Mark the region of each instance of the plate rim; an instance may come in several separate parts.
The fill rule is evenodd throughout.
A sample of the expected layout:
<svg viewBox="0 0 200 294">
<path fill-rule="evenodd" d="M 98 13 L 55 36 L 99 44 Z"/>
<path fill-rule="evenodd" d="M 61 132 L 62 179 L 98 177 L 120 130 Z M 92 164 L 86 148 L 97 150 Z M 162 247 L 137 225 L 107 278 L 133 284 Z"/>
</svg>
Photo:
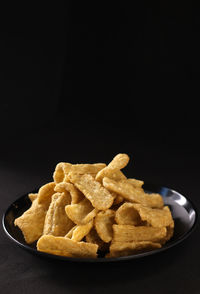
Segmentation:
<svg viewBox="0 0 200 294">
<path fill-rule="evenodd" d="M 24 198 L 28 197 L 28 194 L 37 192 L 39 188 L 37 188 L 29 192 L 25 193 L 21 196 L 15 199 L 7 208 L 3 214 L 2 219 L 2 225 L 6 236 L 10 239 L 17 245 L 33 254 L 35 254 L 45 258 L 50 258 L 55 260 L 59 260 L 72 262 L 91 263 L 107 263 L 112 262 L 127 261 L 137 259 L 156 254 L 160 253 L 177 245 L 182 242 L 190 236 L 192 232 L 196 229 L 198 221 L 198 212 L 196 207 L 191 199 L 185 196 L 179 192 L 171 188 L 164 186 L 145 182 L 145 186 L 151 186 L 155 187 L 160 190 L 164 188 L 185 198 L 189 202 L 191 207 L 195 213 L 195 218 L 192 227 L 181 236 L 178 239 L 174 240 L 160 248 L 145 252 L 132 255 L 118 257 L 108 258 L 90 258 L 68 257 L 57 255 L 51 254 L 44 252 L 39 251 L 36 249 L 31 247 L 27 244 L 23 244 L 11 235 L 8 231 L 6 227 L 6 216 L 12 207 L 15 202 L 19 201 Z M 177 203 L 177 205 L 181 205 Z M 153 191 L 150 192 L 154 193 Z"/>
</svg>

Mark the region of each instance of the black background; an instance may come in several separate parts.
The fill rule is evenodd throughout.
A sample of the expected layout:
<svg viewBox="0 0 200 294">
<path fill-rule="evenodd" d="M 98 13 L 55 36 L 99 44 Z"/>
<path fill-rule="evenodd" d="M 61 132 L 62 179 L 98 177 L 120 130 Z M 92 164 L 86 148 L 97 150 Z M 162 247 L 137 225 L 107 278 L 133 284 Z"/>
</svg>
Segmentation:
<svg viewBox="0 0 200 294">
<path fill-rule="evenodd" d="M 1 58 L 0 129 L 1 133 L 0 148 L 0 174 L 1 214 L 19 196 L 51 180 L 54 168 L 59 161 L 78 162 L 108 162 L 119 152 L 129 153 L 130 161 L 124 172 L 129 176 L 170 187 L 186 195 L 199 207 L 199 166 L 200 162 L 199 147 L 199 81 L 200 77 L 199 10 L 194 2 L 175 3 L 171 1 L 156 3 L 142 2 L 131 5 L 125 2 L 111 4 L 100 2 L 94 4 L 62 2 L 44 8 L 38 7 L 16 7 L 5 18 L 1 18 Z M 1 230 L 0 251 L 0 283 L 3 293 L 43 293 L 44 289 L 51 293 L 87 293 L 91 291 L 95 293 L 110 292 L 165 293 L 176 292 L 197 294 L 200 290 L 199 278 L 199 243 L 198 228 L 189 239 L 177 247 L 159 255 L 135 262 L 103 266 L 62 264 L 40 259 L 33 256 L 12 244 Z"/>
</svg>

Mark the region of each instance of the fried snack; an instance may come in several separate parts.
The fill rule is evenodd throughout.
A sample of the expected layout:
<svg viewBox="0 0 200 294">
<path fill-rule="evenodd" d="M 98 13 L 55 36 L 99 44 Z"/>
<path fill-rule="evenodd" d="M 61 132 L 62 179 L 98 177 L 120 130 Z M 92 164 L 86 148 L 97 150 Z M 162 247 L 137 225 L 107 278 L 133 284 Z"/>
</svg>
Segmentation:
<svg viewBox="0 0 200 294">
<path fill-rule="evenodd" d="M 69 163 L 61 162 L 57 164 L 54 172 L 53 175 L 54 182 L 57 184 L 58 183 L 67 181 L 67 176 L 70 170 L 71 164 Z"/>
<path fill-rule="evenodd" d="M 138 212 L 140 216 L 143 221 L 147 221 L 148 224 L 153 227 L 166 227 L 170 225 L 173 221 L 171 214 L 171 213 L 168 206 L 163 207 L 165 208 L 160 209 L 152 208 L 143 206 L 139 204 L 133 204 L 135 208 Z"/>
<path fill-rule="evenodd" d="M 174 221 L 169 207 L 164 205 L 163 197 L 159 194 L 154 193 L 148 194 L 143 188 L 143 181 L 132 178 L 127 178 L 121 170 L 129 163 L 129 155 L 122 153 L 116 155 L 108 165 L 104 163 L 84 164 L 74 164 L 66 162 L 61 162 L 57 164 L 53 175 L 53 181 L 42 186 L 37 193 L 30 193 L 28 196 L 32 203 L 31 207 L 15 220 L 14 224 L 20 228 L 24 236 L 26 242 L 30 244 L 38 240 L 37 245 L 38 250 L 52 254 L 70 257 L 94 258 L 99 257 L 118 257 L 128 255 L 136 254 L 160 248 L 173 237 L 174 229 Z"/>
<path fill-rule="evenodd" d="M 69 173 L 69 177 L 71 182 L 80 190 L 96 209 L 103 210 L 109 209 L 112 205 L 114 200 L 114 196 L 107 190 L 98 182 L 94 179 L 91 175 L 87 174 L 82 175 L 73 173 Z"/>
<path fill-rule="evenodd" d="M 37 250 L 48 253 L 58 255 L 71 257 L 84 258 L 96 258 L 97 256 L 98 245 L 84 242 L 77 242 L 65 237 L 57 237 L 50 235 L 44 235 L 38 240 L 37 245 Z"/>
<path fill-rule="evenodd" d="M 91 220 L 91 221 L 84 225 L 76 225 L 73 229 L 71 239 L 72 240 L 79 242 L 87 235 L 88 235 L 93 226 L 93 220 Z"/>
<path fill-rule="evenodd" d="M 129 242 L 136 241 L 134 242 L 143 241 L 148 241 L 160 243 L 166 238 L 167 231 L 165 227 L 157 228 L 158 227 L 142 226 L 122 225 L 118 225 L 114 224 L 113 227 L 113 242 Z"/>
<path fill-rule="evenodd" d="M 133 178 L 129 178 L 126 180 L 136 188 L 142 188 L 142 187 L 144 183 L 144 181 L 138 180 Z"/>
<path fill-rule="evenodd" d="M 116 180 L 126 179 L 125 175 L 120 171 L 123 168 L 128 164 L 129 160 L 129 156 L 126 154 L 117 154 L 113 159 L 107 166 L 97 173 L 95 180 L 101 182 L 104 177 L 108 177 L 113 179 Z"/>
<path fill-rule="evenodd" d="M 47 202 L 49 203 L 47 204 L 50 204 L 52 195 L 56 192 L 54 190 L 55 186 L 55 183 L 53 182 L 49 182 L 51 183 L 48 183 L 44 185 L 39 189 L 38 196 L 38 203 L 41 204 Z"/>
<path fill-rule="evenodd" d="M 120 206 L 116 212 L 115 216 L 115 220 L 117 224 L 124 225 L 132 225 L 136 226 L 141 224 L 141 219 L 140 215 L 135 207 L 133 203 L 130 203 L 126 202 Z"/>
<path fill-rule="evenodd" d="M 74 223 L 68 217 L 65 212 L 65 206 L 70 203 L 71 198 L 69 194 L 63 193 L 56 193 L 52 196 L 52 200 L 46 215 L 44 225 L 43 233 L 44 235 L 65 236 L 68 231 L 74 226 Z"/>
<path fill-rule="evenodd" d="M 153 250 L 156 249 L 161 248 L 161 244 L 148 241 L 141 241 L 139 242 L 125 242 L 127 243 L 116 242 L 112 243 L 110 247 L 110 251 L 108 255 L 106 257 L 112 258 L 115 257 L 127 256 Z"/>
<path fill-rule="evenodd" d="M 111 241 L 113 236 L 113 231 L 112 226 L 114 223 L 115 211 L 108 209 L 109 210 L 99 212 L 95 218 L 95 228 L 99 236 L 103 241 L 107 243 Z"/>
<path fill-rule="evenodd" d="M 53 223 L 53 218 L 55 205 L 56 201 L 60 195 L 60 193 L 56 193 L 52 196 L 52 200 L 49 207 L 45 217 L 44 225 L 43 230 L 43 234 L 51 234 Z"/>
<path fill-rule="evenodd" d="M 73 235 L 74 230 L 78 227 L 78 225 L 74 225 L 71 229 L 72 230 L 68 230 L 70 231 L 65 235 L 66 238 L 70 238 L 71 239 Z"/>
<path fill-rule="evenodd" d="M 95 164 L 75 164 L 71 165 L 70 171 L 69 172 L 74 173 L 81 174 L 79 175 L 90 174 L 94 179 L 96 175 L 96 174 L 107 165 L 103 163 L 97 163 Z M 70 176 L 66 175 L 66 180 L 69 181 L 70 181 L 69 177 Z"/>
<path fill-rule="evenodd" d="M 65 192 L 66 194 L 66 191 L 70 193 L 71 199 L 70 204 L 74 204 L 79 203 L 82 199 L 83 201 L 84 196 L 73 184 L 66 182 L 61 182 L 57 184 L 56 185 L 54 189 L 57 192 Z"/>
<path fill-rule="evenodd" d="M 90 201 L 86 198 L 85 197 L 82 201 L 77 204 L 74 204 L 68 205 L 65 207 L 65 211 L 67 215 L 74 223 L 78 225 L 82 225 L 86 224 L 93 219 L 96 215 L 98 210 L 93 207 Z"/>
<path fill-rule="evenodd" d="M 19 227 L 22 232 L 25 239 L 26 243 L 30 244 L 39 239 L 40 237 L 43 233 L 44 222 L 48 207 L 48 203 L 44 203 L 40 204 L 38 202 L 38 198 L 36 198 L 32 203 L 31 207 L 26 211 L 19 217 L 15 219 L 14 224 Z"/>
<path fill-rule="evenodd" d="M 123 181 L 118 181 L 118 182 L 112 179 L 105 177 L 103 179 L 103 186 L 110 191 L 120 194 L 122 197 L 131 202 L 135 203 L 139 203 L 145 206 L 151 207 L 154 208 L 162 208 L 164 204 L 163 200 L 160 194 L 153 193 L 151 194 L 146 193 L 140 188 L 135 188 L 132 184 L 127 181 L 121 180 Z"/>
<path fill-rule="evenodd" d="M 28 196 L 32 203 L 36 198 L 37 198 L 38 194 L 39 193 L 29 193 Z"/>
<path fill-rule="evenodd" d="M 85 174 L 91 174 L 95 175 L 107 165 L 104 163 L 96 163 L 94 164 L 75 164 L 71 165 L 70 172 L 74 173 Z"/>
<path fill-rule="evenodd" d="M 57 164 L 56 168 L 53 175 L 53 180 L 54 178 L 55 183 L 65 182 L 69 182 L 68 174 L 71 172 L 81 174 L 91 174 L 95 177 L 98 172 L 106 166 L 107 165 L 103 163 L 89 164 L 75 164 L 60 162 L 62 163 Z"/>
</svg>

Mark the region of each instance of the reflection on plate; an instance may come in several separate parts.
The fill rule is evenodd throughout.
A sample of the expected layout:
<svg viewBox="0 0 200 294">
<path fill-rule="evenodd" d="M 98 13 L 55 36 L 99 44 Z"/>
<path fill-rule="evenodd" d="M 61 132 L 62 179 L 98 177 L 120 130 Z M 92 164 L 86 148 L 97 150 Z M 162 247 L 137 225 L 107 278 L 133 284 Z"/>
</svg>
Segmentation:
<svg viewBox="0 0 200 294">
<path fill-rule="evenodd" d="M 160 187 L 153 185 L 149 184 L 145 184 L 143 187 L 145 191 L 153 193 L 160 193 L 163 197 L 165 205 L 167 205 L 170 207 L 175 224 L 174 235 L 162 248 L 147 252 L 134 255 L 127 256 L 115 258 L 98 258 L 94 259 L 88 258 L 72 258 L 54 255 L 41 252 L 36 250 L 36 242 L 30 245 L 26 244 L 24 239 L 22 233 L 18 227 L 14 226 L 14 222 L 15 218 L 19 217 L 22 213 L 30 207 L 31 203 L 28 197 L 28 193 L 27 194 L 22 196 L 9 206 L 4 215 L 2 221 L 4 230 L 9 238 L 21 247 L 41 256 L 57 259 L 69 261 L 88 262 L 111 262 L 125 260 L 129 260 L 143 257 L 157 253 L 163 251 L 172 247 L 176 245 L 188 237 L 194 229 L 196 225 L 197 221 L 197 212 L 190 200 L 184 196 L 177 192 L 171 189 L 164 187 Z M 30 193 L 35 193 L 37 190 L 29 192 Z"/>
</svg>

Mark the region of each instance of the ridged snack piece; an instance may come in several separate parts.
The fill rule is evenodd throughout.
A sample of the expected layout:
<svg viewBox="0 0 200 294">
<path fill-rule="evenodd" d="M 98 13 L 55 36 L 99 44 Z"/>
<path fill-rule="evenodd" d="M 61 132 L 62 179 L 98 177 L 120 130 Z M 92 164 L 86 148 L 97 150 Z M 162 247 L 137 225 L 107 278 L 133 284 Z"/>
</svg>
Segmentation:
<svg viewBox="0 0 200 294">
<path fill-rule="evenodd" d="M 162 208 L 164 204 L 163 200 L 160 194 L 154 193 L 149 194 L 144 192 L 143 189 L 134 187 L 132 184 L 127 181 L 121 180 L 123 181 L 116 181 L 107 177 L 103 177 L 103 186 L 110 191 L 117 193 L 120 195 L 129 202 L 138 203 L 142 204 L 142 205 L 154 208 Z"/>
<path fill-rule="evenodd" d="M 114 224 L 113 227 L 113 241 L 116 242 L 128 242 L 137 241 L 135 242 L 142 241 L 148 241 L 160 243 L 164 240 L 167 234 L 167 231 L 165 227 L 158 228 L 147 226 L 142 226 L 122 225 L 118 225 Z"/>
<path fill-rule="evenodd" d="M 30 244 L 39 239 L 43 232 L 44 223 L 46 215 L 48 208 L 48 203 L 40 204 L 38 202 L 38 198 L 36 198 L 32 203 L 31 207 L 27 210 L 19 217 L 15 219 L 14 224 L 19 227 L 23 234 L 26 242 Z"/>
<path fill-rule="evenodd" d="M 121 169 L 125 167 L 128 163 L 129 161 L 129 157 L 127 154 L 119 153 L 113 159 L 105 168 L 98 172 L 95 179 L 96 179 L 96 181 L 102 182 L 102 179 L 105 177 L 109 177 L 115 180 L 117 180 L 126 179 L 125 175 L 121 172 Z"/>
<path fill-rule="evenodd" d="M 101 210 L 105 210 L 111 207 L 113 203 L 115 197 L 90 175 L 88 174 L 81 175 L 73 173 L 69 173 L 70 180 L 84 195 L 90 201 L 94 208 Z"/>
<path fill-rule="evenodd" d="M 115 220 L 114 221 L 115 215 L 115 211 L 108 209 L 109 210 L 99 212 L 95 218 L 94 225 L 95 223 L 95 228 L 99 236 L 103 241 L 107 243 L 111 241 L 113 236 L 113 232 L 112 225 L 113 225 Z"/>
<path fill-rule="evenodd" d="M 115 242 L 111 244 L 109 253 L 106 257 L 112 258 L 117 257 L 127 256 L 141 253 L 161 248 L 161 244 L 159 243 L 152 242 L 148 241 L 142 241 L 138 242 Z"/>
<path fill-rule="evenodd" d="M 86 224 L 95 217 L 98 211 L 98 210 L 93 207 L 90 201 L 86 198 L 83 199 L 83 200 L 76 204 L 74 204 L 66 205 L 65 210 L 65 211 L 67 215 L 74 223 L 78 225 L 82 225 Z"/>
<path fill-rule="evenodd" d="M 57 255 L 73 257 L 82 258 L 96 258 L 97 256 L 98 245 L 84 242 L 77 242 L 65 237 L 57 237 L 50 235 L 44 235 L 38 240 L 37 245 L 37 250 L 48 253 Z"/>
<path fill-rule="evenodd" d="M 65 211 L 65 206 L 70 203 L 71 198 L 69 194 L 64 193 L 60 193 L 56 192 L 52 197 L 52 200 L 46 215 L 44 225 L 43 234 L 48 234 L 56 236 L 65 236 L 68 231 L 74 226 L 74 224 L 71 219 L 68 218 Z"/>
</svg>

